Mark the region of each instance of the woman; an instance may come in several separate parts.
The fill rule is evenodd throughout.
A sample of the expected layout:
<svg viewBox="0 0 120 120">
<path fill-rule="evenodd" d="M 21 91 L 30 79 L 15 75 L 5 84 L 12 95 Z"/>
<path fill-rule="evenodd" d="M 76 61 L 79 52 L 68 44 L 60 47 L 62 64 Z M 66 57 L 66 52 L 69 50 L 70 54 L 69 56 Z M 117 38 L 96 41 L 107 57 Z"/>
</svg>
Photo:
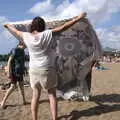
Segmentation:
<svg viewBox="0 0 120 120">
<path fill-rule="evenodd" d="M 56 77 L 54 61 L 54 52 L 51 48 L 51 45 L 53 42 L 52 36 L 57 33 L 61 32 L 68 28 L 72 25 L 79 21 L 80 19 L 86 15 L 86 13 L 81 13 L 80 15 L 76 17 L 65 23 L 65 24 L 53 29 L 47 30 L 45 30 L 45 22 L 42 18 L 38 17 L 34 18 L 31 25 L 31 33 L 27 32 L 23 32 L 19 31 L 11 25 L 7 24 L 5 27 L 20 37 L 27 47 L 29 52 L 30 58 L 29 68 L 30 68 L 29 72 L 30 78 L 30 83 L 33 91 L 33 95 L 31 105 L 32 116 L 33 120 L 37 120 L 37 115 L 38 101 L 40 96 L 41 88 L 42 88 L 48 91 L 52 115 L 53 120 L 57 120 L 57 110 L 56 91 L 57 81 Z"/>
</svg>

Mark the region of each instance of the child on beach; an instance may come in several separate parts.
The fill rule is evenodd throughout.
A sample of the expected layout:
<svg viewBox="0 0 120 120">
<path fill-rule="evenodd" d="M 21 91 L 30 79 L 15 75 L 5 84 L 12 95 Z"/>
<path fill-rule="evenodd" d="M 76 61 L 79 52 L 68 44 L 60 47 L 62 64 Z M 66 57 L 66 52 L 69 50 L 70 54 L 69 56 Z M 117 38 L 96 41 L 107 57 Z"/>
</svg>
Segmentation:
<svg viewBox="0 0 120 120">
<path fill-rule="evenodd" d="M 24 72 L 24 49 L 25 47 L 23 43 L 19 43 L 19 44 L 16 48 L 12 50 L 10 54 L 11 54 L 9 58 L 8 63 L 6 67 L 7 74 L 9 79 L 10 79 L 10 83 L 11 83 L 10 87 L 7 91 L 2 101 L 1 102 L 1 107 L 3 108 L 5 107 L 5 103 L 9 96 L 13 91 L 16 87 L 17 82 L 18 82 L 20 90 L 23 100 L 23 104 L 26 104 L 24 92 L 23 76 Z"/>
</svg>

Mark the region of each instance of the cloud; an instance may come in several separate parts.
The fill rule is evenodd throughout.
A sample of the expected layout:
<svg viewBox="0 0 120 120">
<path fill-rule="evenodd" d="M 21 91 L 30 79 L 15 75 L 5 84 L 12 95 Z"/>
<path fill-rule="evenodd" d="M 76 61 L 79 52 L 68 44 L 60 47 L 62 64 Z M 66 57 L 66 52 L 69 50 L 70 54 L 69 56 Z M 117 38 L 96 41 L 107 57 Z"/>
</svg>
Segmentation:
<svg viewBox="0 0 120 120">
<path fill-rule="evenodd" d="M 1 33 L 4 29 L 3 26 L 7 21 L 8 23 L 8 18 L 7 20 L 4 16 L 0 16 L 0 31 Z"/>
<path fill-rule="evenodd" d="M 43 2 L 39 2 L 36 4 L 31 8 L 30 8 L 29 12 L 33 14 L 38 15 L 38 11 L 40 16 L 41 15 L 42 15 L 46 13 L 50 13 L 49 12 L 54 10 L 54 5 L 51 4 L 51 0 L 47 0 Z"/>
<path fill-rule="evenodd" d="M 31 8 L 27 11 L 29 13 L 38 16 L 36 15 L 40 16 L 44 16 L 43 17 L 48 19 L 46 20 L 59 19 L 64 19 L 62 18 L 66 16 L 65 14 L 65 16 L 61 14 L 64 14 L 64 9 L 68 7 L 69 7 L 70 3 L 69 0 L 65 0 L 60 4 L 57 6 L 54 4 L 53 4 L 52 0 L 46 0 L 43 2 L 39 2 L 36 4 Z"/>
<path fill-rule="evenodd" d="M 109 13 L 113 13 L 119 11 L 120 11 L 120 0 L 109 0 L 108 5 L 108 9 L 109 7 L 108 12 Z"/>
<path fill-rule="evenodd" d="M 28 13 L 30 13 L 34 15 L 37 15 L 42 16 L 50 20 L 51 19 L 63 19 L 72 17 L 79 14 L 80 12 L 85 11 L 88 13 L 88 16 L 90 20 L 91 20 L 93 24 L 97 24 L 97 22 L 106 21 L 104 20 L 109 20 L 112 14 L 113 13 L 120 10 L 120 0 L 99 0 L 101 1 L 95 0 L 75 0 L 72 2 L 68 1 L 70 0 L 65 0 L 59 4 L 57 5 L 54 4 L 53 0 L 46 0 L 42 2 L 39 2 L 33 6 L 33 7 L 28 10 Z"/>
<path fill-rule="evenodd" d="M 30 9 L 26 12 L 35 16 L 41 16 L 45 18 L 47 20 L 58 20 L 63 19 L 70 18 L 77 15 L 81 12 L 85 11 L 88 13 L 88 17 L 94 26 L 98 24 L 98 23 L 105 22 L 108 20 L 110 20 L 113 13 L 116 13 L 120 11 L 120 0 L 80 0 L 73 0 L 71 3 L 70 0 L 60 0 L 59 4 L 55 4 L 54 0 L 45 0 L 41 2 L 39 2 L 37 3 L 30 8 Z M 107 46 L 108 45 L 112 47 L 116 47 L 119 48 L 120 44 L 119 40 L 120 38 L 120 34 L 119 36 L 120 31 L 120 27 L 113 27 L 108 29 L 102 28 L 96 29 L 97 33 L 98 34 L 100 39 L 103 46 Z M 10 21 L 3 16 L 0 16 L 0 53 L 4 51 L 7 53 L 14 45 L 15 47 L 16 42 L 15 38 L 10 35 L 3 27 L 3 25 L 4 23 Z"/>
<path fill-rule="evenodd" d="M 4 30 L 6 29 L 2 26 L 6 23 L 10 21 L 5 17 L 4 16 L 0 16 L 0 54 L 5 54 L 9 52 L 10 52 L 11 48 L 13 48 L 15 46 L 17 42 L 13 36 L 6 30 Z"/>
<path fill-rule="evenodd" d="M 4 16 L 0 16 L 0 22 L 6 21 L 7 20 Z"/>
<path fill-rule="evenodd" d="M 65 0 L 59 4 L 55 5 L 53 0 L 46 0 L 42 2 L 39 2 L 36 4 L 30 9 L 27 11 L 31 14 L 41 16 L 47 19 L 48 20 L 52 20 L 59 19 L 57 20 L 69 18 L 77 15 L 81 12 L 86 11 L 91 22 L 94 26 L 101 23 L 102 22 L 106 22 L 111 19 L 113 13 L 116 13 L 120 11 L 120 0 L 99 0 L 101 1 L 95 0 L 75 0 L 72 2 L 69 1 L 71 0 Z M 116 47 L 119 49 L 120 49 L 120 34 L 119 36 L 120 31 L 120 27 L 113 27 L 108 29 L 104 28 L 100 28 L 96 29 L 98 35 L 103 46 Z"/>
<path fill-rule="evenodd" d="M 108 46 L 114 48 L 116 48 L 120 50 L 120 26 L 116 26 L 118 27 L 112 27 L 108 29 L 102 28 L 96 29 L 98 35 L 103 46 L 103 47 L 107 47 Z"/>
</svg>

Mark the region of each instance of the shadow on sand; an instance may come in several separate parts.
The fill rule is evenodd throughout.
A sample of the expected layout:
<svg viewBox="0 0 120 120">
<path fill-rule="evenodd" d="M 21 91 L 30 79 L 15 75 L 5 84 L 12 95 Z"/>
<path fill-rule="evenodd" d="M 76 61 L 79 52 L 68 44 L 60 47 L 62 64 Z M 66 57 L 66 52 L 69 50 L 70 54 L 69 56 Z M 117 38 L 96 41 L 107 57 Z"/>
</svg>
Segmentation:
<svg viewBox="0 0 120 120">
<path fill-rule="evenodd" d="M 59 117 L 58 120 L 62 120 L 64 117 L 64 119 L 75 120 L 79 120 L 81 116 L 82 117 L 85 116 L 87 117 L 97 115 L 99 115 L 111 112 L 120 111 L 120 94 L 110 94 L 108 95 L 105 94 L 101 95 L 93 96 L 91 99 L 91 101 L 95 102 L 97 105 L 97 106 L 89 108 L 90 109 L 79 111 L 75 110 L 71 111 L 71 112 L 70 114 Z M 112 104 L 113 103 L 115 104 Z"/>
</svg>

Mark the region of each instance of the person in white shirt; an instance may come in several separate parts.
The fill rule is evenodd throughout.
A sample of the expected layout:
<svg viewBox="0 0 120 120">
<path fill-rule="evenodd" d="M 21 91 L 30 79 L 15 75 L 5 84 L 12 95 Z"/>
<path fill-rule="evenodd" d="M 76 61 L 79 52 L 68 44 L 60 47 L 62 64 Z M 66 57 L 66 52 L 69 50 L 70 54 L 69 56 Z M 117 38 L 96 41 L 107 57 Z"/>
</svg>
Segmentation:
<svg viewBox="0 0 120 120">
<path fill-rule="evenodd" d="M 52 36 L 54 36 L 54 34 L 59 33 L 65 30 L 77 22 L 82 18 L 86 16 L 86 13 L 81 13 L 79 16 L 75 17 L 69 21 L 64 24 L 60 26 L 49 30 L 45 30 L 45 20 L 40 17 L 35 17 L 32 22 L 31 27 L 31 32 L 23 32 L 18 30 L 13 26 L 9 24 L 6 24 L 5 27 L 15 34 L 20 37 L 23 42 L 24 42 L 28 49 L 30 57 L 29 67 L 30 83 L 33 91 L 33 95 L 31 104 L 32 118 L 33 120 L 37 120 L 37 116 L 38 102 L 40 96 L 41 90 L 41 88 L 48 91 L 52 115 L 53 120 L 57 120 L 57 108 L 56 91 L 57 83 L 55 67 L 54 60 L 55 60 L 55 56 L 54 52 L 51 47 L 52 41 Z"/>
</svg>

